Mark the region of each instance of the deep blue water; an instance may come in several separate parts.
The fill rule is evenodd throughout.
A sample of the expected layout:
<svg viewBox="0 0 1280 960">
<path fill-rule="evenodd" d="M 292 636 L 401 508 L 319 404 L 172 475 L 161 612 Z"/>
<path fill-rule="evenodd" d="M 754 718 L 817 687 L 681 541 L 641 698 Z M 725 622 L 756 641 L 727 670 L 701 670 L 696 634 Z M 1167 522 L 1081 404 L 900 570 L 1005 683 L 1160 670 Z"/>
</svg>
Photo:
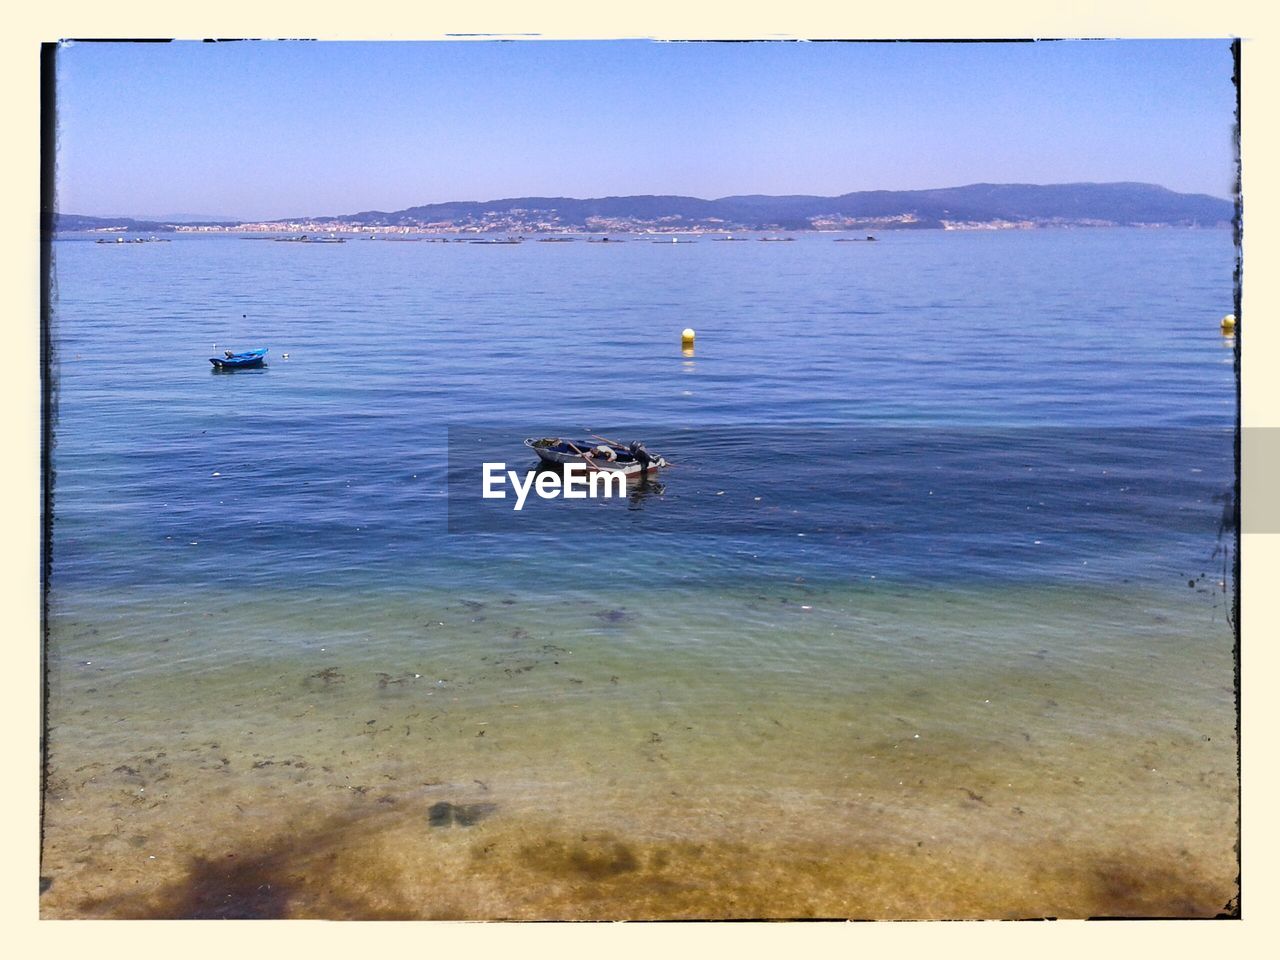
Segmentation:
<svg viewBox="0 0 1280 960">
<path fill-rule="evenodd" d="M 508 247 L 353 240 L 343 245 L 305 245 L 179 235 L 171 243 L 108 245 L 69 240 L 55 244 L 54 587 L 147 586 L 357 590 L 400 587 L 568 589 L 602 581 L 619 590 L 671 580 L 693 590 L 746 579 L 809 576 L 837 582 L 878 577 L 923 584 L 961 580 L 1057 582 L 1091 578 L 1181 583 L 1215 560 L 1225 499 L 1233 486 L 1234 368 L 1216 321 L 1231 309 L 1234 248 L 1229 231 L 887 232 L 879 244 L 840 244 L 816 235 L 792 243 L 536 244 Z M 588 432 L 644 440 L 678 465 L 625 502 L 534 502 L 520 515 L 503 503 L 478 503 L 481 461 L 531 465 L 523 437 Z M 206 357 L 258 345 L 271 347 L 267 369 L 215 375 Z M 696 352 L 682 355 L 678 331 L 697 328 Z"/>
</svg>

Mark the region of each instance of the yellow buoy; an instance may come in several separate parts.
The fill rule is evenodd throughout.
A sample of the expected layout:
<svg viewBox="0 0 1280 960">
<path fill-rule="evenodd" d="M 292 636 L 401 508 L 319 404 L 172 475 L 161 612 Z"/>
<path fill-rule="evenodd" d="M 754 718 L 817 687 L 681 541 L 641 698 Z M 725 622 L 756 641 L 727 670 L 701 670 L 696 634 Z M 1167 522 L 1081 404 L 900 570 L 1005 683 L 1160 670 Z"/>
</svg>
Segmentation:
<svg viewBox="0 0 1280 960">
<path fill-rule="evenodd" d="M 691 328 L 686 328 L 681 332 L 682 344 L 687 347 L 692 347 L 695 339 L 695 331 Z"/>
<path fill-rule="evenodd" d="M 1221 321 L 1221 330 L 1224 335 L 1230 335 L 1234 334 L 1236 322 L 1236 317 L 1232 314 L 1227 314 Z"/>
</svg>

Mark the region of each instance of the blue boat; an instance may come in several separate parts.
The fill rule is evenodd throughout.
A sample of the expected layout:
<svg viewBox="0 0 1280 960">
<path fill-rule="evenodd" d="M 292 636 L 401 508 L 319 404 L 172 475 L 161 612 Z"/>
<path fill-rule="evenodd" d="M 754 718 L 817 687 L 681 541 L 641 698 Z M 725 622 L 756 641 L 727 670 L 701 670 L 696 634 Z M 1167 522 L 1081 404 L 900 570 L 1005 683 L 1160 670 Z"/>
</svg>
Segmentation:
<svg viewBox="0 0 1280 960">
<path fill-rule="evenodd" d="M 265 357 L 268 351 L 267 347 L 238 353 L 226 351 L 223 357 L 214 357 L 208 358 L 216 369 L 240 369 L 261 367 L 265 365 Z"/>
</svg>

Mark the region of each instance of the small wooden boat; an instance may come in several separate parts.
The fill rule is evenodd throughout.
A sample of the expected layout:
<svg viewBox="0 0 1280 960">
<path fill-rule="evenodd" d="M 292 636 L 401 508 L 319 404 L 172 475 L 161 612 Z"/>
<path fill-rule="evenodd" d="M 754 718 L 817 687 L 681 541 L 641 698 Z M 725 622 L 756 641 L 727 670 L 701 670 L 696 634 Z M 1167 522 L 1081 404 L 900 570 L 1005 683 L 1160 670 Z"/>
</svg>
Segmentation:
<svg viewBox="0 0 1280 960">
<path fill-rule="evenodd" d="M 556 465 L 585 464 L 588 470 L 620 472 L 629 476 L 651 473 L 670 465 L 663 457 L 651 454 L 638 441 L 626 447 L 620 443 L 605 441 L 601 438 L 583 441 L 574 441 L 553 437 L 524 439 L 524 444 L 532 449 L 543 462 Z"/>
<path fill-rule="evenodd" d="M 237 353 L 227 350 L 222 357 L 214 357 L 208 358 L 215 369 L 241 369 L 261 367 L 265 365 L 265 357 L 268 352 L 268 348 L 263 348 Z"/>
</svg>

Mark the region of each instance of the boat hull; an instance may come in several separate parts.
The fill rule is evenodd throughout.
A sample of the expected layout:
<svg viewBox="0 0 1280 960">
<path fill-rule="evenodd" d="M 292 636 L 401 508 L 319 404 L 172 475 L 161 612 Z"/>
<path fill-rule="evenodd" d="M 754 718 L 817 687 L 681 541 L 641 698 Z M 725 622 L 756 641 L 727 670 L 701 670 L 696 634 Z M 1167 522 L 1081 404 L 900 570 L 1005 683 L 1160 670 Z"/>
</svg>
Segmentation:
<svg viewBox="0 0 1280 960">
<path fill-rule="evenodd" d="M 259 368 L 265 366 L 265 358 L 268 351 L 265 347 L 257 350 L 243 352 L 227 357 L 212 357 L 208 359 L 215 369 L 225 370 Z"/>
<path fill-rule="evenodd" d="M 560 466 L 578 464 L 585 466 L 588 471 L 619 473 L 629 476 L 639 476 L 643 474 L 651 474 L 668 465 L 664 458 L 657 456 L 652 457 L 646 469 L 642 469 L 640 463 L 630 457 L 629 453 L 624 454 L 627 458 L 608 462 L 602 457 L 593 457 L 589 460 L 564 448 L 564 444 L 548 445 L 539 445 L 539 441 L 527 439 L 524 444 L 531 448 L 544 463 Z M 589 445 L 578 445 L 581 450 L 588 451 L 595 449 Z"/>
</svg>

